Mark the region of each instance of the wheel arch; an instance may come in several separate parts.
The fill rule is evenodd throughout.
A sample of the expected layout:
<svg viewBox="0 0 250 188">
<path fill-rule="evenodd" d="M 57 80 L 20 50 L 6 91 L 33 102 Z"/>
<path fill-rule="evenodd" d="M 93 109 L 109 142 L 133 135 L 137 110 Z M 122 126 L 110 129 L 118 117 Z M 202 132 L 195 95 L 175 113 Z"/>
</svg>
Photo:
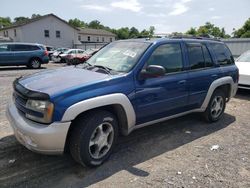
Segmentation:
<svg viewBox="0 0 250 188">
<path fill-rule="evenodd" d="M 205 111 L 209 103 L 211 97 L 215 90 L 220 89 L 222 89 L 226 96 L 228 102 L 230 99 L 230 98 L 234 96 L 237 90 L 237 83 L 234 83 L 234 82 L 232 78 L 233 77 L 227 76 L 214 80 L 216 81 L 213 81 L 209 88 L 206 96 L 201 107 L 201 110 L 204 111 Z"/>
<path fill-rule="evenodd" d="M 129 130 L 135 125 L 135 118 L 136 120 L 134 109 L 132 105 L 126 95 L 118 93 L 117 94 L 113 94 L 102 96 L 96 97 L 79 102 L 69 107 L 65 112 L 62 118 L 62 121 L 69 121 L 73 122 L 71 124 L 78 118 L 84 116 L 85 114 L 95 110 L 105 110 L 109 111 L 114 114 L 117 118 L 119 125 L 120 130 L 123 135 L 125 135 L 129 134 Z"/>
</svg>

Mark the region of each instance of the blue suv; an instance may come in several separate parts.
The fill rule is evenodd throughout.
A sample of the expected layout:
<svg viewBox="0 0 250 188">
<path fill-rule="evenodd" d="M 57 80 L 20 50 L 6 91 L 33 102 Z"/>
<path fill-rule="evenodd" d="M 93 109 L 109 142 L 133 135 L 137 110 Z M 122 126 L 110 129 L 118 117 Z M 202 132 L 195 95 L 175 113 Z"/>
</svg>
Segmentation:
<svg viewBox="0 0 250 188">
<path fill-rule="evenodd" d="M 127 135 L 136 129 L 190 113 L 199 112 L 210 122 L 214 122 L 220 119 L 223 114 L 226 104 L 236 93 L 239 74 L 231 53 L 223 42 L 204 38 L 197 39 L 175 38 L 167 38 L 163 39 L 141 39 L 118 41 L 112 43 L 103 48 L 83 64 L 52 70 L 45 71 L 15 80 L 14 85 L 13 101 L 8 105 L 7 116 L 19 142 L 31 150 L 47 154 L 57 154 L 69 150 L 73 158 L 81 164 L 92 166 L 100 165 L 109 157 L 120 134 Z"/>
<path fill-rule="evenodd" d="M 49 60 L 48 53 L 44 45 L 39 44 L 19 43 L 4 43 L 0 44 L 0 66 L 15 66 L 26 65 L 27 67 L 36 69 L 40 68 L 41 64 L 44 64 L 49 62 Z"/>
</svg>

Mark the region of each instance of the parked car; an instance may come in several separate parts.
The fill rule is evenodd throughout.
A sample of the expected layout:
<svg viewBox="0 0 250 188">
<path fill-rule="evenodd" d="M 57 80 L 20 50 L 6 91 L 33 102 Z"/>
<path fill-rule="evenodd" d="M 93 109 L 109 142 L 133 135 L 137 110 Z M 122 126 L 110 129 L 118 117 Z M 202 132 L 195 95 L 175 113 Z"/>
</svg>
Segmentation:
<svg viewBox="0 0 250 188">
<path fill-rule="evenodd" d="M 52 55 L 55 51 L 56 49 L 54 47 L 50 46 L 46 46 L 46 50 L 48 51 L 49 60 L 52 60 Z"/>
<path fill-rule="evenodd" d="M 80 49 L 71 49 L 67 51 L 66 51 L 62 54 L 58 55 L 61 57 L 61 61 L 59 62 L 63 63 L 67 63 L 72 59 L 76 58 L 81 57 L 84 52 L 84 50 Z"/>
<path fill-rule="evenodd" d="M 66 151 L 70 151 L 71 155 L 78 163 L 93 166 L 98 166 L 108 159 L 120 134 L 127 135 L 136 129 L 194 112 L 200 112 L 208 122 L 218 121 L 222 116 L 227 103 L 236 93 L 239 73 L 231 53 L 224 43 L 216 40 L 202 38 L 185 39 L 187 38 L 171 39 L 137 39 L 112 42 L 83 64 L 76 66 L 70 66 L 54 70 L 50 70 L 20 78 L 14 81 L 14 101 L 10 102 L 7 109 L 7 116 L 19 142 L 31 150 L 47 154 L 60 154 Z"/>
<path fill-rule="evenodd" d="M 66 51 L 65 51 L 62 53 L 58 55 L 58 62 L 63 63 L 67 63 L 69 60 L 74 58 L 78 56 L 83 53 L 84 53 L 84 50 L 78 49 L 70 49 Z"/>
<path fill-rule="evenodd" d="M 40 68 L 41 64 L 45 64 L 49 62 L 48 52 L 47 51 L 44 45 L 39 44 L 25 43 L 1 43 L 0 46 L 0 66 L 18 66 L 25 65 L 30 68 L 36 68 L 34 69 Z"/>
<path fill-rule="evenodd" d="M 100 50 L 98 49 L 89 49 L 83 52 L 84 53 L 79 53 L 74 56 L 71 56 L 71 58 L 68 58 L 67 63 L 69 65 L 75 65 L 85 62 L 87 60 L 97 52 Z"/>
<path fill-rule="evenodd" d="M 58 56 L 63 53 L 64 53 L 64 52 L 69 50 L 69 48 L 57 48 L 53 54 L 52 55 L 52 59 L 51 57 L 52 61 L 56 62 L 60 62 L 61 58 Z"/>
<path fill-rule="evenodd" d="M 239 88 L 248 89 L 250 89 L 250 50 L 244 53 L 238 58 L 236 60 L 236 64 L 239 69 Z"/>
</svg>

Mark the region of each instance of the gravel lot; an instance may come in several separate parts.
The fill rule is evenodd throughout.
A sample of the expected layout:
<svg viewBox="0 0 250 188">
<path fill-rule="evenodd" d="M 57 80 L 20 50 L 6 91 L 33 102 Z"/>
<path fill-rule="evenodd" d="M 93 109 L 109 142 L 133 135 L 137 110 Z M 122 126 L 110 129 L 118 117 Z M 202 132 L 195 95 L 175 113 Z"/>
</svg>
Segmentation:
<svg viewBox="0 0 250 188">
<path fill-rule="evenodd" d="M 227 104 L 225 116 L 219 122 L 211 124 L 206 123 L 198 114 L 194 114 L 150 126 L 136 131 L 127 137 L 121 137 L 113 155 L 106 163 L 97 168 L 88 168 L 80 166 L 73 161 L 69 155 L 59 156 L 47 156 L 33 153 L 19 144 L 16 140 L 5 116 L 5 110 L 8 99 L 11 97 L 13 80 L 20 76 L 42 70 L 31 70 L 24 68 L 4 68 L 0 67 L 0 104 L 0 187 L 84 187 L 88 186 L 95 187 L 185 187 L 250 187 L 250 92 L 240 90 L 235 98 L 234 98 Z M 48 69 L 52 69 L 61 66 L 57 64 L 47 64 L 43 70 Z M 218 145 L 219 149 L 214 150 L 209 149 L 214 145 Z"/>
</svg>

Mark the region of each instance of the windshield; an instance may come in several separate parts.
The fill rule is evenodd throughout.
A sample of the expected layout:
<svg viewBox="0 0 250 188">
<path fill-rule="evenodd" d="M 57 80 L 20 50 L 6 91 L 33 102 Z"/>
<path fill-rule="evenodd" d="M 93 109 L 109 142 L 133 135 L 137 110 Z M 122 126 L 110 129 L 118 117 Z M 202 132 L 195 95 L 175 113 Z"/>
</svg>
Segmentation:
<svg viewBox="0 0 250 188">
<path fill-rule="evenodd" d="M 93 56 L 87 62 L 88 64 L 96 66 L 102 66 L 107 67 L 107 68 L 117 72 L 129 72 L 137 62 L 140 57 L 150 44 L 151 43 L 137 42 L 124 41 L 120 41 L 118 42 L 114 42 L 108 45 L 102 49 Z"/>
<path fill-rule="evenodd" d="M 250 62 L 250 51 L 244 53 L 236 60 L 239 62 Z"/>
</svg>

